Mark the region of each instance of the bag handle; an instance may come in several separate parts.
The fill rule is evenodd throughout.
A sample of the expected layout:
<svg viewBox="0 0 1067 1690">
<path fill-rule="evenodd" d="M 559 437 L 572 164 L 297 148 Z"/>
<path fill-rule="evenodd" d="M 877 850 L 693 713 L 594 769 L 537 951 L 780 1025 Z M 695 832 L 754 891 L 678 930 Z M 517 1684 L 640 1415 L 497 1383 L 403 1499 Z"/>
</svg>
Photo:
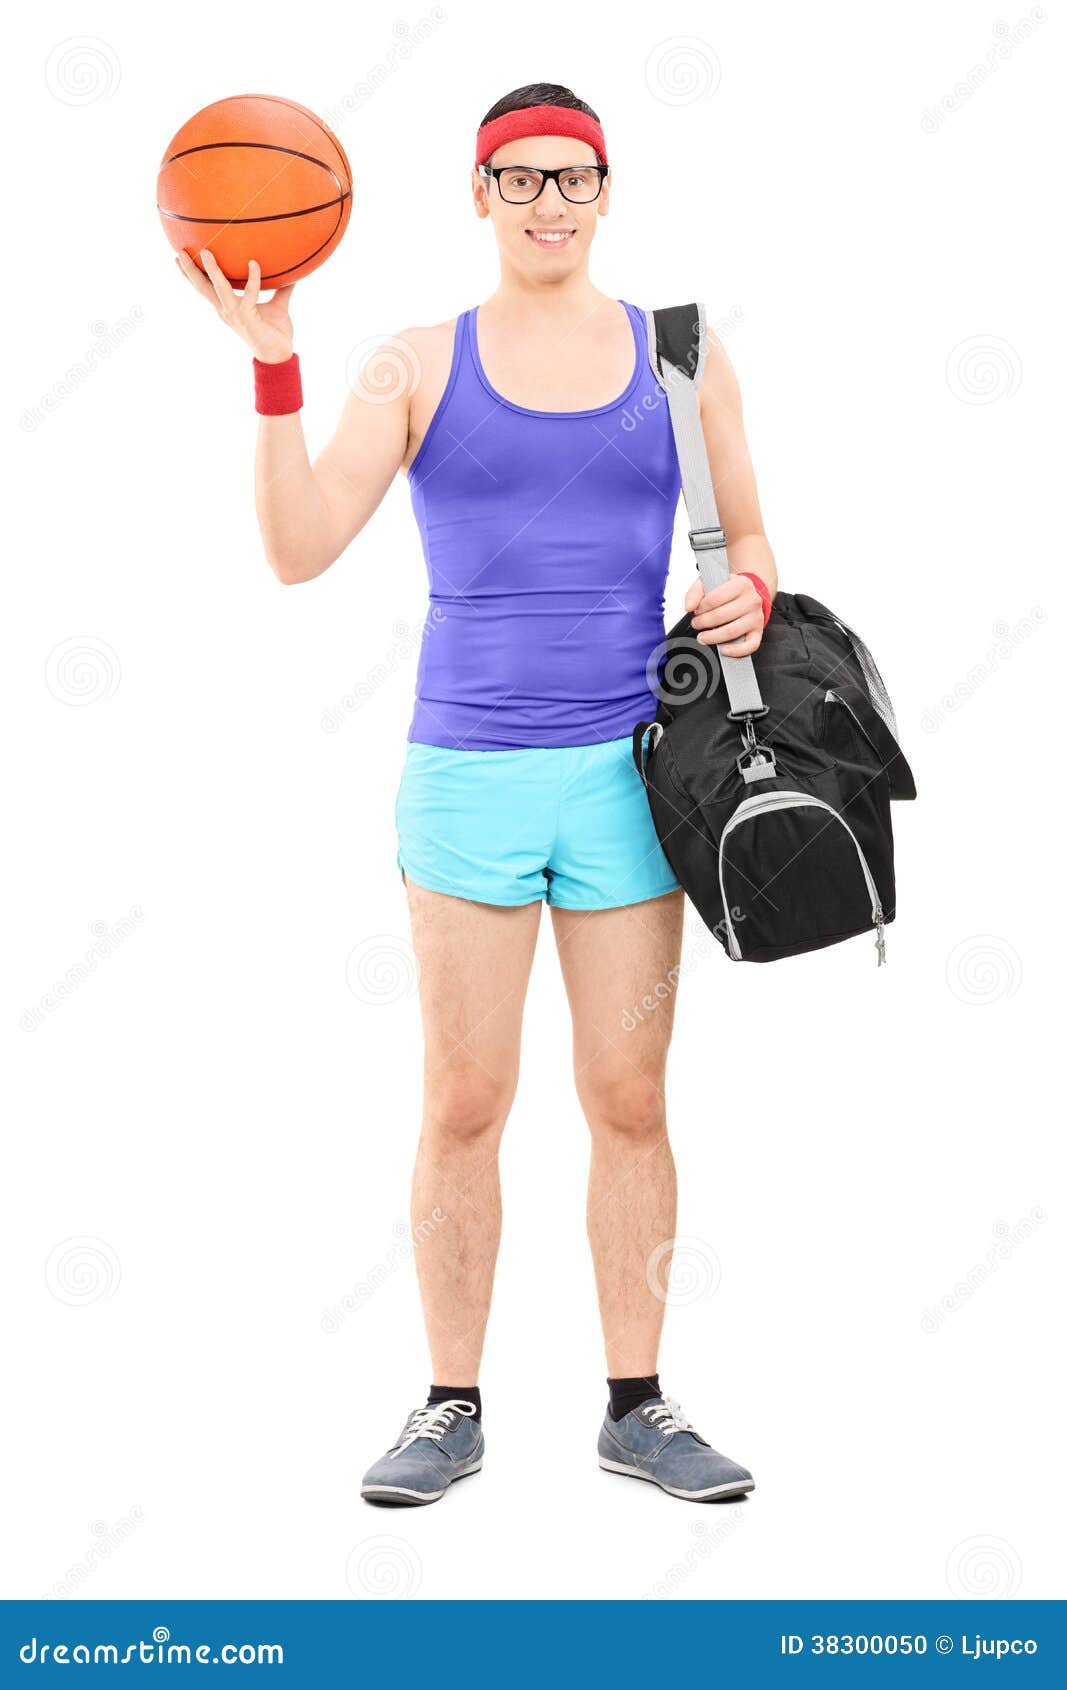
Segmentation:
<svg viewBox="0 0 1067 1690">
<path fill-rule="evenodd" d="M 704 370 L 706 313 L 702 302 L 685 305 L 646 311 L 649 359 L 656 380 L 666 393 L 681 473 L 683 494 L 690 524 L 689 537 L 703 586 L 707 593 L 730 578 L 726 536 L 720 524 L 695 390 Z M 742 720 L 766 714 L 751 657 L 720 656 L 720 665 L 729 700 L 731 719 Z"/>
</svg>

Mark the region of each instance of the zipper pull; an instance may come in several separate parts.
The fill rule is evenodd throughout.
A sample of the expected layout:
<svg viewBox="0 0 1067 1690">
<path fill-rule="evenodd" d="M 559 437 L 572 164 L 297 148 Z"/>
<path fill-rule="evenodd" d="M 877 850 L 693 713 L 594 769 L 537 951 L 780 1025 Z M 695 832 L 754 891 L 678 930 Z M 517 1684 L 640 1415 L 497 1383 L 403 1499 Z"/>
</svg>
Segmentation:
<svg viewBox="0 0 1067 1690">
<path fill-rule="evenodd" d="M 886 962 L 885 949 L 884 920 L 881 908 L 876 912 L 876 949 L 878 961 L 876 966 L 880 967 Z"/>
</svg>

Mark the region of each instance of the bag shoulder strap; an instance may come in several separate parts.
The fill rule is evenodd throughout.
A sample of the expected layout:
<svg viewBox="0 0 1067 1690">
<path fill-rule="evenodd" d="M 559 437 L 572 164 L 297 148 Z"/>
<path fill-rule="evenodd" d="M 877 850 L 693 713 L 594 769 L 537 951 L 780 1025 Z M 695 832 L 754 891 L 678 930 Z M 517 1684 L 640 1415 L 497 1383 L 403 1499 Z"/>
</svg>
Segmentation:
<svg viewBox="0 0 1067 1690">
<path fill-rule="evenodd" d="M 706 592 L 729 579 L 726 536 L 720 524 L 700 418 L 696 387 L 702 377 L 706 359 L 706 315 L 703 303 L 646 310 L 649 361 L 656 379 L 666 394 L 681 473 L 683 495 L 690 523 L 689 539 Z M 751 657 L 721 657 L 720 662 L 729 700 L 731 718 L 741 719 L 766 714 Z"/>
</svg>

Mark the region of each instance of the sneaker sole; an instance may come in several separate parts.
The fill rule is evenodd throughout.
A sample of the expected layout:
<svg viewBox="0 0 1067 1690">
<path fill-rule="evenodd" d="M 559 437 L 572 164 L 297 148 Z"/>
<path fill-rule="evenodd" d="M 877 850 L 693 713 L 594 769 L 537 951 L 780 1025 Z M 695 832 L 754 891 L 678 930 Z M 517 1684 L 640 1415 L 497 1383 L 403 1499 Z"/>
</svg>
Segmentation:
<svg viewBox="0 0 1067 1690">
<path fill-rule="evenodd" d="M 438 1501 L 454 1483 L 481 1470 L 482 1460 L 476 1463 L 455 1476 L 449 1484 L 432 1493 L 421 1492 L 409 1488 L 378 1485 L 367 1487 L 361 1487 L 361 1497 L 372 1502 L 376 1501 L 399 1506 L 419 1506 Z"/>
<path fill-rule="evenodd" d="M 732 1481 L 700 1491 L 689 1491 L 667 1485 L 653 1474 L 637 1467 L 613 1462 L 600 1456 L 599 1465 L 603 1470 L 652 1482 L 667 1493 L 684 1500 L 701 1501 L 745 1494 L 754 1489 L 755 1480 Z"/>
</svg>

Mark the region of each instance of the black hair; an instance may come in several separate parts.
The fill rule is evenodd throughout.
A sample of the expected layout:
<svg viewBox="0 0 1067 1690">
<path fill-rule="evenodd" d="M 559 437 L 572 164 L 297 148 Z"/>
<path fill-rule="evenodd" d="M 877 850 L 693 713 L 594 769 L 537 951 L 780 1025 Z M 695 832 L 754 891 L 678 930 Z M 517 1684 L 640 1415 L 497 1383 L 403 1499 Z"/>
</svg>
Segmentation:
<svg viewBox="0 0 1067 1690">
<path fill-rule="evenodd" d="M 578 98 L 570 89 L 560 85 L 548 83 L 535 83 L 521 87 L 504 96 L 491 108 L 482 121 L 482 125 L 513 111 L 518 111 L 545 104 L 582 112 L 599 122 L 598 115 L 591 106 Z"/>
</svg>

